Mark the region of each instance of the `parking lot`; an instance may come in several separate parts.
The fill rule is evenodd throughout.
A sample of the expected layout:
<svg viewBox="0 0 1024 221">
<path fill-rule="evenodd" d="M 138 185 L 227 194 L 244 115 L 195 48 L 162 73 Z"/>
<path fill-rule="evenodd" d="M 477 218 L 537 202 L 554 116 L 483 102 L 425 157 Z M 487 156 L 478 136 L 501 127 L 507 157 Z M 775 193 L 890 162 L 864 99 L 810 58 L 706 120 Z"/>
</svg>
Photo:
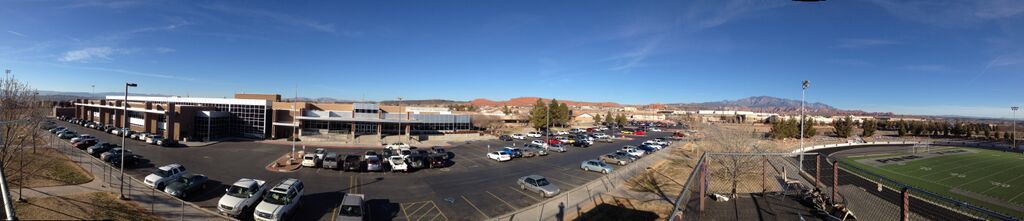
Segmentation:
<svg viewBox="0 0 1024 221">
<path fill-rule="evenodd" d="M 263 179 L 272 185 L 285 178 L 297 178 L 304 181 L 306 188 L 295 220 L 332 220 L 334 211 L 344 192 L 366 194 L 370 219 L 375 220 L 479 220 L 504 214 L 545 200 L 536 193 L 520 190 L 515 181 L 520 177 L 533 174 L 544 176 L 564 191 L 601 177 L 601 173 L 580 170 L 580 162 L 617 150 L 625 145 L 638 145 L 645 140 L 671 135 L 665 132 L 653 132 L 644 137 L 634 140 L 598 143 L 588 148 L 568 147 L 565 153 L 552 152 L 547 156 L 519 158 L 506 162 L 498 162 L 487 158 L 485 154 L 513 144 L 520 146 L 529 140 L 518 140 L 511 142 L 495 140 L 468 142 L 447 148 L 454 154 L 452 166 L 446 168 L 426 169 L 408 173 L 374 172 L 345 172 L 327 169 L 305 168 L 292 172 L 274 172 L 264 169 L 268 164 L 291 150 L 291 146 L 248 142 L 223 142 L 201 147 L 162 147 L 128 139 L 127 145 L 130 150 L 151 162 L 147 167 L 127 171 L 134 178 L 141 179 L 153 171 L 155 166 L 178 163 L 188 168 L 189 172 L 207 175 L 213 183 L 203 194 L 197 194 L 186 200 L 215 212 L 217 202 L 227 185 L 241 178 Z M 120 137 L 58 120 L 58 125 L 68 127 L 82 134 L 92 134 L 104 142 L 120 144 Z M 334 148 L 327 151 L 342 153 L 361 153 L 372 149 Z M 383 148 L 373 148 L 378 152 Z"/>
</svg>

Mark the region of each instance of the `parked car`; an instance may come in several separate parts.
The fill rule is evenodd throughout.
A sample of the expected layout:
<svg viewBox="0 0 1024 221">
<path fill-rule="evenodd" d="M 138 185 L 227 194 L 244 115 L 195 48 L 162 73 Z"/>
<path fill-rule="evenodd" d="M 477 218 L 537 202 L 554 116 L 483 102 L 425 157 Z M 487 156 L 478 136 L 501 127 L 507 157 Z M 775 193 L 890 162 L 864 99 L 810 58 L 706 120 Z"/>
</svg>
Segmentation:
<svg viewBox="0 0 1024 221">
<path fill-rule="evenodd" d="M 514 139 L 521 140 L 527 139 L 526 138 L 526 136 L 522 134 L 512 134 L 510 137 Z"/>
<path fill-rule="evenodd" d="M 339 167 L 339 163 L 338 154 L 333 152 L 330 152 L 324 155 L 322 162 L 322 167 L 326 169 L 338 169 Z"/>
<path fill-rule="evenodd" d="M 154 173 L 150 174 L 144 178 L 144 182 L 146 185 L 159 190 L 163 190 L 166 184 L 182 176 L 187 170 L 185 167 L 179 164 L 171 164 L 159 167 Z"/>
<path fill-rule="evenodd" d="M 115 147 L 117 148 L 112 148 L 100 154 L 99 157 L 101 161 L 108 161 L 110 158 L 115 157 L 120 158 L 121 153 L 122 154 L 122 150 L 124 151 L 123 153 L 130 154 L 131 154 L 131 151 L 120 147 Z"/>
<path fill-rule="evenodd" d="M 513 138 L 511 136 L 507 135 L 500 135 L 499 138 L 499 140 L 504 141 L 513 141 Z"/>
<path fill-rule="evenodd" d="M 639 159 L 639 157 L 637 156 L 632 155 L 621 150 L 619 150 L 612 154 L 619 156 L 625 157 L 631 159 L 631 162 Z"/>
<path fill-rule="evenodd" d="M 338 212 L 335 217 L 333 221 L 361 221 L 367 219 L 364 217 L 365 211 L 366 213 L 364 194 L 356 194 L 346 193 L 342 198 L 341 202 L 337 210 Z"/>
<path fill-rule="evenodd" d="M 311 153 L 307 153 L 303 155 L 303 158 L 301 162 L 301 165 L 305 167 L 315 167 L 317 166 L 315 158 L 315 154 Z"/>
<path fill-rule="evenodd" d="M 446 149 L 439 147 L 432 147 L 431 150 L 430 156 L 439 156 L 446 160 L 448 160 L 450 157 L 448 152 Z"/>
<path fill-rule="evenodd" d="M 82 140 L 76 143 L 73 143 L 72 146 L 79 149 L 84 149 L 92 146 L 98 143 L 98 140 L 96 139 L 89 139 L 87 140 Z"/>
<path fill-rule="evenodd" d="M 133 168 L 137 166 L 142 165 L 143 161 L 145 161 L 141 156 L 131 153 L 126 152 L 124 157 L 122 158 L 125 163 L 124 167 L 129 168 Z M 111 157 L 106 161 L 117 167 L 121 167 L 122 157 L 119 156 Z"/>
<path fill-rule="evenodd" d="M 343 167 L 341 168 L 345 171 L 359 171 L 360 169 L 361 161 L 361 157 L 358 155 L 346 155 L 343 162 Z"/>
<path fill-rule="evenodd" d="M 409 165 L 405 162 L 405 158 L 398 156 L 391 156 L 388 161 L 392 172 L 402 171 L 403 172 L 408 172 L 409 170 Z"/>
<path fill-rule="evenodd" d="M 550 145 L 552 146 L 548 147 L 548 150 L 556 152 L 561 152 L 563 153 L 567 151 L 567 149 L 564 145 L 558 144 L 560 145 Z"/>
<path fill-rule="evenodd" d="M 58 132 L 63 130 L 67 128 L 61 126 L 59 127 L 57 127 L 49 129 L 48 130 L 50 133 L 57 134 Z"/>
<path fill-rule="evenodd" d="M 197 174 L 191 174 L 189 175 L 184 175 L 168 184 L 167 185 L 164 190 L 164 192 L 181 199 L 187 199 L 189 194 L 195 193 L 206 189 L 206 184 L 208 179 L 205 175 Z"/>
<path fill-rule="evenodd" d="M 597 160 L 588 160 L 581 163 L 581 168 L 585 171 L 595 171 L 600 172 L 606 174 L 610 173 L 613 169 L 612 167 L 605 163 L 601 161 Z"/>
<path fill-rule="evenodd" d="M 645 136 L 646 134 L 647 133 L 643 130 L 638 130 L 634 132 L 633 131 L 633 135 L 641 136 Z"/>
<path fill-rule="evenodd" d="M 159 145 L 161 144 L 157 142 L 164 139 L 165 138 L 160 135 L 156 135 L 150 134 L 151 135 L 147 135 L 144 140 L 145 140 L 146 143 L 155 145 Z"/>
<path fill-rule="evenodd" d="M 376 155 L 367 155 L 366 160 L 366 171 L 375 171 L 379 172 L 383 170 L 382 162 L 380 157 Z"/>
<path fill-rule="evenodd" d="M 155 144 L 164 147 L 169 147 L 176 146 L 177 144 L 177 142 L 172 139 L 169 139 L 161 137 L 156 137 L 158 138 L 153 138 Z"/>
<path fill-rule="evenodd" d="M 488 153 L 487 156 L 489 158 L 500 162 L 504 161 L 508 161 L 512 159 L 512 155 L 507 152 L 503 151 L 496 151 L 494 152 Z"/>
<path fill-rule="evenodd" d="M 525 150 L 523 151 L 527 150 L 530 152 L 531 152 L 538 156 L 544 156 L 548 155 L 548 151 L 543 148 L 535 147 L 526 147 L 521 149 Z M 525 156 L 525 151 L 524 154 Z"/>
<path fill-rule="evenodd" d="M 395 142 L 397 143 L 392 143 L 385 146 L 385 149 L 389 149 L 396 150 L 406 148 L 410 148 L 410 145 L 400 142 Z"/>
<path fill-rule="evenodd" d="M 580 142 L 576 142 L 572 143 L 573 146 L 578 147 L 586 148 L 591 146 L 591 142 L 587 141 L 578 141 Z"/>
<path fill-rule="evenodd" d="M 625 165 L 633 161 L 632 160 L 632 159 L 626 156 L 619 155 L 613 154 L 606 154 L 600 156 L 599 159 L 600 160 L 606 163 L 609 163 L 621 165 Z"/>
<path fill-rule="evenodd" d="M 642 145 L 635 148 L 642 151 L 643 151 L 645 155 L 648 154 L 650 154 L 658 150 L 659 149 L 651 147 L 648 145 Z"/>
<path fill-rule="evenodd" d="M 504 147 L 502 151 L 503 151 L 515 158 L 522 158 L 524 153 L 519 149 L 514 147 Z"/>
<path fill-rule="evenodd" d="M 86 152 L 91 155 L 97 157 L 101 155 L 103 153 L 108 151 L 114 148 L 119 146 L 115 144 L 106 143 L 102 143 L 98 145 L 94 145 L 90 147 L 86 148 Z"/>
<path fill-rule="evenodd" d="M 444 157 L 442 157 L 437 155 L 433 155 L 428 157 L 427 157 L 429 164 L 430 168 L 443 168 L 448 166 L 449 165 L 449 161 Z"/>
<path fill-rule="evenodd" d="M 536 175 L 530 175 L 519 178 L 517 182 L 521 189 L 536 192 L 543 197 L 551 197 L 556 195 L 561 191 L 558 187 L 551 183 L 542 176 Z"/>
<path fill-rule="evenodd" d="M 604 137 L 606 138 L 598 138 L 597 140 L 598 142 L 611 143 L 615 141 L 609 137 Z"/>
<path fill-rule="evenodd" d="M 70 139 L 69 141 L 73 143 L 77 142 L 81 140 L 88 139 L 96 139 L 96 137 L 92 135 L 87 134 L 84 134 L 80 135 Z"/>
<path fill-rule="evenodd" d="M 267 221 L 286 220 L 295 214 L 295 209 L 298 205 L 304 193 L 304 188 L 303 184 L 300 180 L 293 178 L 289 178 L 276 185 L 267 192 L 260 203 L 255 208 L 253 216 L 255 220 L 262 221 Z"/>
<path fill-rule="evenodd" d="M 544 142 L 545 141 L 538 140 L 534 140 L 530 142 L 530 144 L 539 145 L 537 146 L 543 147 L 547 147 L 550 145 Z"/>
<path fill-rule="evenodd" d="M 637 149 L 633 147 L 626 147 L 628 148 L 623 148 L 622 151 L 628 154 L 638 157 L 643 157 L 645 153 L 644 151 Z"/>
<path fill-rule="evenodd" d="M 266 190 L 267 186 L 265 181 L 261 180 L 246 178 L 242 178 L 235 182 L 225 190 L 225 194 L 218 200 L 218 211 L 219 213 L 233 217 L 238 217 L 246 211 L 256 205 L 262 198 Z"/>
<path fill-rule="evenodd" d="M 426 167 L 426 163 L 423 161 L 426 161 L 424 156 L 418 154 L 414 154 L 405 158 L 407 164 L 408 164 L 411 169 L 422 169 Z"/>
<path fill-rule="evenodd" d="M 521 157 L 528 158 L 540 155 L 532 148 L 515 148 L 520 154 L 521 152 Z"/>
<path fill-rule="evenodd" d="M 130 139 L 134 139 L 142 141 L 146 141 L 146 136 L 147 136 L 150 134 L 146 132 L 142 132 L 140 133 L 136 133 L 129 136 Z"/>
<path fill-rule="evenodd" d="M 69 130 L 65 130 L 57 135 L 58 138 L 63 139 L 70 139 L 75 137 L 78 135 L 74 132 Z"/>
</svg>

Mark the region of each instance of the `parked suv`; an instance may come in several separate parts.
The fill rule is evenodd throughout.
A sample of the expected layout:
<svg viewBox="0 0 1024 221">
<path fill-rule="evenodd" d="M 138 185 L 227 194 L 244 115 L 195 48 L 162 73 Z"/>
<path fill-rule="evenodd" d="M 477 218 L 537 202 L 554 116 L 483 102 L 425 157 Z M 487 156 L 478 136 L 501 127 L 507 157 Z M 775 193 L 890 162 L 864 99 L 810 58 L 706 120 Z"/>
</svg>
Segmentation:
<svg viewBox="0 0 1024 221">
<path fill-rule="evenodd" d="M 358 155 L 349 155 L 345 156 L 342 169 L 345 171 L 359 171 L 361 162 L 361 157 Z"/>
<path fill-rule="evenodd" d="M 333 152 L 331 152 L 326 154 L 323 158 L 322 163 L 322 167 L 326 169 L 338 169 L 339 167 L 339 162 L 338 154 Z"/>
<path fill-rule="evenodd" d="M 144 183 L 149 186 L 155 188 L 159 190 L 163 190 L 166 184 L 182 176 L 187 170 L 186 168 L 179 164 L 171 164 L 159 167 L 155 172 L 145 177 Z"/>
<path fill-rule="evenodd" d="M 293 178 L 289 178 L 276 185 L 266 193 L 262 200 L 257 206 L 254 212 L 253 216 L 255 220 L 263 221 L 278 220 L 284 220 L 293 215 L 304 192 L 304 188 L 303 184 L 300 180 Z"/>
<path fill-rule="evenodd" d="M 241 216 L 242 212 L 256 205 L 262 198 L 266 190 L 267 186 L 265 181 L 256 179 L 242 178 L 234 183 L 225 190 L 226 192 L 224 196 L 222 196 L 218 202 L 218 211 L 222 214 L 234 217 Z"/>
</svg>

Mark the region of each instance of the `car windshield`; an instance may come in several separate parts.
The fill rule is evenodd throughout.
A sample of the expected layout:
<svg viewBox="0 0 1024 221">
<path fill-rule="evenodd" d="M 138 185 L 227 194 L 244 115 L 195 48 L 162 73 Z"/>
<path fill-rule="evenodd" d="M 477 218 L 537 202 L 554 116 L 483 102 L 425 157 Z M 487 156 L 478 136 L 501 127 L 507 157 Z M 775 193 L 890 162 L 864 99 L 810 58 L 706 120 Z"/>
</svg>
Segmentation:
<svg viewBox="0 0 1024 221">
<path fill-rule="evenodd" d="M 537 186 L 546 186 L 550 184 L 546 179 L 547 178 L 542 178 L 537 180 L 536 179 Z"/>
<path fill-rule="evenodd" d="M 226 194 L 232 196 L 241 198 L 245 198 L 249 197 L 250 191 L 247 187 L 234 186 L 230 186 L 232 187 L 229 187 Z"/>
<path fill-rule="evenodd" d="M 264 202 L 267 202 L 273 204 L 282 205 L 286 204 L 287 199 L 287 195 L 285 193 L 275 192 L 271 192 L 263 198 Z"/>
<path fill-rule="evenodd" d="M 158 169 L 154 174 L 161 177 L 166 177 L 170 175 L 170 172 L 167 170 L 162 169 Z"/>
<path fill-rule="evenodd" d="M 314 156 L 310 156 L 308 155 L 303 157 L 305 158 L 303 159 L 309 160 L 313 160 L 314 158 Z"/>
<path fill-rule="evenodd" d="M 409 150 L 402 150 L 401 153 L 403 155 L 411 155 L 411 151 Z"/>
<path fill-rule="evenodd" d="M 343 216 L 357 217 L 362 216 L 362 211 L 360 207 L 358 206 L 347 205 L 343 205 L 340 209 L 338 215 Z"/>
</svg>

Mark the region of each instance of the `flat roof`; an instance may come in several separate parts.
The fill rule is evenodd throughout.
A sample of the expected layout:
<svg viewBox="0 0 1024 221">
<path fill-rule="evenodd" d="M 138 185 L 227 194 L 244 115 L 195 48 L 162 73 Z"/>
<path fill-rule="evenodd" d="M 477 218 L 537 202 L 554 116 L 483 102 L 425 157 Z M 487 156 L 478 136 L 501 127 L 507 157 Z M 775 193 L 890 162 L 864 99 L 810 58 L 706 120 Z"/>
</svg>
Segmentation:
<svg viewBox="0 0 1024 221">
<path fill-rule="evenodd" d="M 249 105 L 257 105 L 270 106 L 271 101 L 259 99 L 247 99 L 225 98 L 212 98 L 190 97 L 167 97 L 145 96 L 128 96 L 128 101 L 138 101 L 161 102 L 191 103 L 220 104 Z M 113 95 L 109 95 L 104 98 L 110 100 L 124 100 L 124 96 Z"/>
</svg>

